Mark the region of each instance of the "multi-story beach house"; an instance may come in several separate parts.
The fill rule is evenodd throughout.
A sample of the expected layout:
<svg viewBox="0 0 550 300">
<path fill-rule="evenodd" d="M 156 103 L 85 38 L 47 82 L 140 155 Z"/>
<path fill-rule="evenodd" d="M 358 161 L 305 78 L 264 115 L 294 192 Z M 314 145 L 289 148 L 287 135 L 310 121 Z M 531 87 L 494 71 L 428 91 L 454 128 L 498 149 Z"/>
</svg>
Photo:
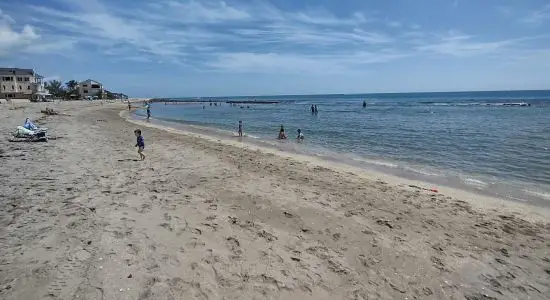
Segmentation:
<svg viewBox="0 0 550 300">
<path fill-rule="evenodd" d="M 0 98 L 7 99 L 21 99 L 38 100 L 42 99 L 48 94 L 44 87 L 43 77 L 35 73 L 33 69 L 9 68 L 0 68 Z"/>
<path fill-rule="evenodd" d="M 104 98 L 105 91 L 102 84 L 94 80 L 90 79 L 83 81 L 78 84 L 77 89 L 80 97 L 83 98 L 95 97 L 100 98 Z"/>
</svg>

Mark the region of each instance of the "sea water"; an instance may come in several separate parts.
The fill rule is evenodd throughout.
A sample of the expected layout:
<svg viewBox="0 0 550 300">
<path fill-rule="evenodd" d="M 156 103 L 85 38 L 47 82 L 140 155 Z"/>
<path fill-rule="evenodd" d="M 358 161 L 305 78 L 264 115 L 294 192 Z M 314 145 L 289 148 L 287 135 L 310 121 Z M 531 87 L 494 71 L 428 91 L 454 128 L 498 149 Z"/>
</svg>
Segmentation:
<svg viewBox="0 0 550 300">
<path fill-rule="evenodd" d="M 232 136 L 241 120 L 248 140 L 267 144 L 285 150 L 302 152 L 356 165 L 370 167 L 397 175 L 444 185 L 474 190 L 511 199 L 535 202 L 542 205 L 550 205 L 550 91 L 502 91 L 494 92 L 421 93 L 385 94 L 273 96 L 253 97 L 225 97 L 202 99 L 217 103 L 176 104 L 160 102 L 152 104 L 152 113 L 155 120 L 195 125 L 215 129 L 218 134 Z M 227 104 L 232 100 L 263 101 L 279 101 L 275 104 Z M 290 140 L 282 142 L 275 140 L 282 124 Z M 305 143 L 298 144 L 294 140 L 298 128 L 305 134 Z M 318 106 L 318 113 L 311 113 L 311 104 Z M 177 101 L 198 101 L 180 97 Z M 143 115 L 144 111 L 138 111 L 137 115 Z"/>
</svg>

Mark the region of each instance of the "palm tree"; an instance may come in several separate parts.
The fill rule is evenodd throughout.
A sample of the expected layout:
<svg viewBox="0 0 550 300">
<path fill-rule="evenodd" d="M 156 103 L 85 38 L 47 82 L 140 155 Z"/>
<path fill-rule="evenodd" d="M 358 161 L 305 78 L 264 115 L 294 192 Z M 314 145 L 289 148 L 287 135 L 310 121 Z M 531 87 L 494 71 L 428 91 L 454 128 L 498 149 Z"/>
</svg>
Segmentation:
<svg viewBox="0 0 550 300">
<path fill-rule="evenodd" d="M 45 90 L 46 88 L 49 92 L 51 94 L 56 97 L 60 97 L 64 96 L 64 92 L 65 92 L 63 87 L 61 81 L 56 80 L 52 80 L 45 83 Z"/>
<path fill-rule="evenodd" d="M 79 83 L 75 80 L 71 80 L 65 83 L 65 84 L 69 92 L 71 92 L 75 90 L 78 84 Z"/>
<path fill-rule="evenodd" d="M 71 80 L 65 83 L 66 88 L 67 86 L 66 94 L 67 98 L 70 98 L 74 95 L 78 97 L 78 93 L 79 94 L 77 89 L 78 83 L 76 80 Z"/>
</svg>

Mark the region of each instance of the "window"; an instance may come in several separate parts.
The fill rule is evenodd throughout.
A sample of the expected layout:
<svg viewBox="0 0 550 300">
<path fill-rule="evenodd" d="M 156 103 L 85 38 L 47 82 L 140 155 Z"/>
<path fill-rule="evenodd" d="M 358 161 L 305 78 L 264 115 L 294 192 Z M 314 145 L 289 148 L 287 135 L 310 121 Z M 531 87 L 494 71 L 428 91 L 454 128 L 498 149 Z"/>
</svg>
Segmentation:
<svg viewBox="0 0 550 300">
<path fill-rule="evenodd" d="M 87 95 L 88 91 L 89 90 L 84 90 L 84 94 L 85 92 Z"/>
<path fill-rule="evenodd" d="M 29 77 L 25 77 L 24 80 L 26 82 L 28 82 L 30 80 Z"/>
<path fill-rule="evenodd" d="M 3 77 L 1 78 L 5 81 L 11 81 L 12 77 Z"/>
<path fill-rule="evenodd" d="M 12 88 L 13 91 L 15 88 L 15 86 L 13 84 L 11 88 Z"/>
<path fill-rule="evenodd" d="M 23 77 L 17 77 L 17 81 L 23 81 Z"/>
<path fill-rule="evenodd" d="M 98 89 L 100 88 L 100 85 L 96 84 L 92 84 L 91 87 L 91 88 Z"/>
<path fill-rule="evenodd" d="M 23 89 L 22 88 L 20 84 L 19 86 L 19 90 Z"/>
<path fill-rule="evenodd" d="M 27 87 L 27 90 L 30 90 L 31 88 L 29 84 Z"/>
<path fill-rule="evenodd" d="M 86 88 L 89 86 L 86 84 L 85 84 L 81 87 Z"/>
</svg>

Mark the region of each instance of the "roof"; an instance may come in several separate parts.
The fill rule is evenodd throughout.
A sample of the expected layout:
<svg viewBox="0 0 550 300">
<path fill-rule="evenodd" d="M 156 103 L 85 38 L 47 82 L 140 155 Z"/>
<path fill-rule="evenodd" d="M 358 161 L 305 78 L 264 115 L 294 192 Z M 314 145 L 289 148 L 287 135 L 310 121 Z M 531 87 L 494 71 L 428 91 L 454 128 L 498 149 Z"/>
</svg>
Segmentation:
<svg viewBox="0 0 550 300">
<path fill-rule="evenodd" d="M 82 81 L 78 83 L 79 85 L 82 84 L 92 83 L 96 83 L 101 85 L 101 83 L 95 80 L 89 79 Z"/>
<path fill-rule="evenodd" d="M 32 69 L 11 68 L 0 68 L 0 75 L 34 75 L 34 70 Z"/>
</svg>

